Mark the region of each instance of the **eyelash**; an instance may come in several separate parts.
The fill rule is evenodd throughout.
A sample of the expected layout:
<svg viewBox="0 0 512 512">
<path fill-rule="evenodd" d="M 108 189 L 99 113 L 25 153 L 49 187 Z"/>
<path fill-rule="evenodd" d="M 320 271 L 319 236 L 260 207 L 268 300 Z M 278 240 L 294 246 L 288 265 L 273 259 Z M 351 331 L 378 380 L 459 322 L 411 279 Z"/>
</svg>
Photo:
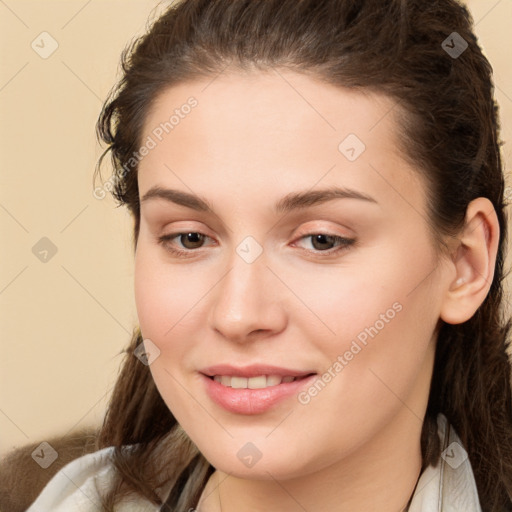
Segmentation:
<svg viewBox="0 0 512 512">
<path fill-rule="evenodd" d="M 356 243 L 356 239 L 352 239 L 322 232 L 316 232 L 303 235 L 297 240 L 300 240 L 318 235 L 321 235 L 333 238 L 334 243 L 339 242 L 341 245 L 336 248 L 329 249 L 325 251 L 321 251 L 308 249 L 301 249 L 309 253 L 320 254 L 324 254 L 326 255 L 319 258 L 328 257 L 339 254 L 343 251 L 347 250 Z M 165 250 L 179 257 L 194 257 L 193 253 L 198 251 L 198 249 L 192 249 L 184 250 L 173 247 L 168 243 L 172 240 L 182 235 L 186 235 L 190 233 L 203 235 L 208 238 L 211 238 L 199 232 L 189 231 L 181 232 L 172 233 L 158 237 L 158 243 L 163 246 Z"/>
</svg>

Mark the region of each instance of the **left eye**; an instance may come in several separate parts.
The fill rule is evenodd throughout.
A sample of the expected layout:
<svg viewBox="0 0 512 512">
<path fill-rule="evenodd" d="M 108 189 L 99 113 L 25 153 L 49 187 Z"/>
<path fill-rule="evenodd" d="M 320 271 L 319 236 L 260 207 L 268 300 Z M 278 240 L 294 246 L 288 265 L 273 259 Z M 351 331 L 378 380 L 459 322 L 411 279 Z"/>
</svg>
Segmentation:
<svg viewBox="0 0 512 512">
<path fill-rule="evenodd" d="M 199 232 L 181 232 L 164 235 L 158 238 L 158 242 L 162 245 L 170 252 L 179 255 L 186 256 L 191 256 L 195 249 L 199 249 L 206 238 L 211 238 Z M 355 239 L 351 239 L 335 235 L 324 233 L 312 233 L 301 236 L 298 240 L 302 240 L 311 237 L 314 250 L 302 248 L 308 252 L 321 253 L 325 253 L 332 254 L 348 248 L 351 245 L 355 243 Z M 172 246 L 171 241 L 176 238 L 179 238 L 185 250 Z M 338 247 L 324 247 L 338 243 Z"/>
<path fill-rule="evenodd" d="M 313 247 L 321 252 L 337 252 L 338 250 L 342 250 L 346 248 L 355 242 L 355 240 L 335 235 L 332 235 L 324 233 L 311 233 L 301 237 L 300 240 L 308 238 L 311 238 Z M 335 251 L 331 251 L 331 248 L 326 248 L 325 245 L 331 245 L 338 242 L 339 246 Z"/>
</svg>

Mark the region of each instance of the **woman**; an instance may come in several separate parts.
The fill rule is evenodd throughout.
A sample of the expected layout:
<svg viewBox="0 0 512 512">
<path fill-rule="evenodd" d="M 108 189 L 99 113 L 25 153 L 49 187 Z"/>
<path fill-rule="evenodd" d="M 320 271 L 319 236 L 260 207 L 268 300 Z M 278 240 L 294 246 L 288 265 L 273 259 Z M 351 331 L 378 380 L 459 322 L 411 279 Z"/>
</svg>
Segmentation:
<svg viewBox="0 0 512 512">
<path fill-rule="evenodd" d="M 206 512 L 336 510 L 395 512 L 512 510 L 512 409 L 507 337 L 511 320 L 502 318 L 505 247 L 507 229 L 497 107 L 493 97 L 492 68 L 478 46 L 468 10 L 454 0 L 184 0 L 169 7 L 145 35 L 123 54 L 123 77 L 106 102 L 98 122 L 98 132 L 111 154 L 116 174 L 108 186 L 134 217 L 135 295 L 139 320 L 94 451 L 62 468 L 28 510 L 161 510 Z"/>
</svg>

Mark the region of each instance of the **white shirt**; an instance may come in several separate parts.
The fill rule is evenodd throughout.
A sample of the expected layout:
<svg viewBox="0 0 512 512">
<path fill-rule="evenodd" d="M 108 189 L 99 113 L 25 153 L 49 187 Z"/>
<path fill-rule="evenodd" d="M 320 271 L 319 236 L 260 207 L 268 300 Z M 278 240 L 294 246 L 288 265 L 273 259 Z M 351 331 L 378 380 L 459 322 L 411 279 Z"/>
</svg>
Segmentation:
<svg viewBox="0 0 512 512">
<path fill-rule="evenodd" d="M 444 415 L 439 414 L 437 420 L 442 452 L 437 468 L 430 466 L 423 471 L 418 481 L 408 512 L 482 512 L 472 469 L 466 452 L 457 434 Z M 114 468 L 108 459 L 114 448 L 108 447 L 73 460 L 56 473 L 26 512 L 101 512 L 97 487 L 104 492 L 110 484 L 114 475 Z M 160 508 L 141 497 L 122 501 L 117 511 L 122 512 L 158 512 Z"/>
</svg>

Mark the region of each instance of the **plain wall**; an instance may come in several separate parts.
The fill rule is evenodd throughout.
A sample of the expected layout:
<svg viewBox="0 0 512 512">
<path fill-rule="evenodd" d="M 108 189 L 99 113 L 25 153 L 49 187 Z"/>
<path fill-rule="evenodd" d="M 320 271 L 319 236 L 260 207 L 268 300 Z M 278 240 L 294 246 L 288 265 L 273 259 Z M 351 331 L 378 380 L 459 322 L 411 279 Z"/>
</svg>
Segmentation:
<svg viewBox="0 0 512 512">
<path fill-rule="evenodd" d="M 132 223 L 124 208 L 117 208 L 109 193 L 103 200 L 93 196 L 93 171 L 102 150 L 95 138 L 95 124 L 104 99 L 118 76 L 119 53 L 132 38 L 145 32 L 147 17 L 162 10 L 169 2 L 105 0 L 19 1 L 0 2 L 0 33 L 2 48 L 0 67 L 0 152 L 1 156 L 0 193 L 1 264 L 0 273 L 0 326 L 2 349 L 0 364 L 0 452 L 78 427 L 100 424 L 121 362 L 121 350 L 127 345 L 137 321 L 133 292 Z M 471 0 L 468 4 L 473 14 L 480 42 L 495 71 L 496 96 L 501 108 L 503 152 L 508 175 L 511 167 L 512 113 L 512 69 L 510 65 L 512 1 Z M 40 55 L 51 50 L 52 40 L 41 32 L 47 32 L 58 44 L 56 51 L 45 59 Z M 107 160 L 102 172 L 105 180 L 111 175 Z M 40 261 L 44 250 L 48 250 L 47 261 Z"/>
</svg>

